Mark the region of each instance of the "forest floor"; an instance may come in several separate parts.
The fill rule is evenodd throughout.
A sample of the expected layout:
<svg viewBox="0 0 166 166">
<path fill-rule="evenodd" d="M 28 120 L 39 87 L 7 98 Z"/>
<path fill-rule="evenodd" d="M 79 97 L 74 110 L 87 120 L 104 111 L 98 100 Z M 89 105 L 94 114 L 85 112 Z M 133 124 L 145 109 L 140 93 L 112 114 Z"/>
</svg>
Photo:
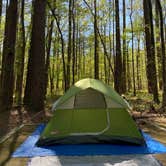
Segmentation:
<svg viewBox="0 0 166 166">
<path fill-rule="evenodd" d="M 14 107 L 12 111 L 8 112 L 2 113 L 0 119 L 0 140 L 6 136 L 10 131 L 19 126 L 22 124 L 26 125 L 22 128 L 3 143 L 1 144 L 0 145 L 0 165 L 3 166 L 12 166 L 14 165 L 19 166 L 23 166 L 27 164 L 28 160 L 27 158 L 11 158 L 11 155 L 18 146 L 26 139 L 28 135 L 33 132 L 37 125 L 41 123 L 46 122 L 50 119 L 51 115 L 50 110 L 52 103 L 55 100 L 49 99 L 47 103 L 46 110 L 38 113 L 37 114 L 31 111 L 27 111 L 22 108 L 16 107 Z M 134 97 L 130 95 L 126 96 L 126 97 L 131 105 L 132 105 L 132 111 L 131 113 L 133 117 L 136 121 L 140 128 L 142 129 L 156 139 L 166 145 L 166 113 L 161 113 L 159 110 L 159 106 L 157 106 L 153 103 L 151 102 L 151 98 L 148 96 L 140 97 L 143 95 L 136 97 Z M 163 166 L 166 166 L 166 154 L 162 154 L 160 155 L 155 155 L 156 158 L 163 163 Z"/>
</svg>

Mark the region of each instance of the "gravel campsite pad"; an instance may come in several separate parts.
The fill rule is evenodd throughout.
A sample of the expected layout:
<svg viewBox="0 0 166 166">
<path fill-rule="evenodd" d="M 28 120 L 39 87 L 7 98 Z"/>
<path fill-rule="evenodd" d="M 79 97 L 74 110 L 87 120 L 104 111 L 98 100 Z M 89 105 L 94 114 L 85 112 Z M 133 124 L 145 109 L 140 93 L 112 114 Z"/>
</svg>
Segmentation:
<svg viewBox="0 0 166 166">
<path fill-rule="evenodd" d="M 60 166 L 161 166 L 161 164 L 151 155 L 126 155 L 122 156 L 82 156 L 84 157 L 78 156 L 61 156 L 59 157 L 55 156 L 37 157 L 32 158 L 28 164 L 28 166 L 39 166 L 37 165 L 44 166 L 55 166 L 53 165 Z"/>
</svg>

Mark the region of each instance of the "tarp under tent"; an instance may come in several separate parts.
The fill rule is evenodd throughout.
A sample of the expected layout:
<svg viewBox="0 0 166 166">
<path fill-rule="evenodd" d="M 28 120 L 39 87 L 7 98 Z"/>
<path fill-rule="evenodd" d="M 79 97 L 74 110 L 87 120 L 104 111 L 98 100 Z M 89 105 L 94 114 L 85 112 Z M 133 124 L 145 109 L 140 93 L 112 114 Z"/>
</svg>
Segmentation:
<svg viewBox="0 0 166 166">
<path fill-rule="evenodd" d="M 107 85 L 101 81 L 93 79 L 88 78 L 79 81 L 74 85 L 61 97 L 57 100 L 53 106 L 54 114 L 42 133 L 40 138 L 37 144 L 38 146 L 56 144 L 73 144 L 96 143 L 129 143 L 141 145 L 145 143 L 142 135 L 136 125 L 134 121 L 128 112 L 128 109 L 130 109 L 129 105 L 117 92 Z"/>
</svg>

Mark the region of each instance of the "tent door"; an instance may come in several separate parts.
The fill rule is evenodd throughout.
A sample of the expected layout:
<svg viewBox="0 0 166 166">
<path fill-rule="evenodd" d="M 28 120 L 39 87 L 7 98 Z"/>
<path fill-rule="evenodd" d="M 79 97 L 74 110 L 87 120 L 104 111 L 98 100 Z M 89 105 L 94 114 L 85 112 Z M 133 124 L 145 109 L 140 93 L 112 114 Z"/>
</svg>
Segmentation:
<svg viewBox="0 0 166 166">
<path fill-rule="evenodd" d="M 91 135 L 95 136 L 100 135 L 107 131 L 110 127 L 110 117 L 109 110 L 108 109 L 104 109 L 106 117 L 106 127 L 100 131 L 94 132 L 74 132 L 72 133 L 71 131 L 70 136 L 80 136 L 83 135 L 81 136 L 86 135 Z"/>
</svg>

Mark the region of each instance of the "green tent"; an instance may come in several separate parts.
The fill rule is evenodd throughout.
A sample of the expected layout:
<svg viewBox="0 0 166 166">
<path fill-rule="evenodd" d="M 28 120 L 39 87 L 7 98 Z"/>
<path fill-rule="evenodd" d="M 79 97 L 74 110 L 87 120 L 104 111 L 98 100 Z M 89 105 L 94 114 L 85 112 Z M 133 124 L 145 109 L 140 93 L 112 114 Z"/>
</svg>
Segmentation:
<svg viewBox="0 0 166 166">
<path fill-rule="evenodd" d="M 79 81 L 73 86 L 61 97 L 57 100 L 53 106 L 54 114 L 52 118 L 47 125 L 42 133 L 37 145 L 64 144 L 69 144 L 92 143 L 110 143 L 114 142 L 121 143 L 126 143 L 143 144 L 144 140 L 135 123 L 132 118 L 128 112 L 130 108 L 128 103 L 116 92 L 110 87 L 98 80 L 88 78 Z"/>
</svg>

